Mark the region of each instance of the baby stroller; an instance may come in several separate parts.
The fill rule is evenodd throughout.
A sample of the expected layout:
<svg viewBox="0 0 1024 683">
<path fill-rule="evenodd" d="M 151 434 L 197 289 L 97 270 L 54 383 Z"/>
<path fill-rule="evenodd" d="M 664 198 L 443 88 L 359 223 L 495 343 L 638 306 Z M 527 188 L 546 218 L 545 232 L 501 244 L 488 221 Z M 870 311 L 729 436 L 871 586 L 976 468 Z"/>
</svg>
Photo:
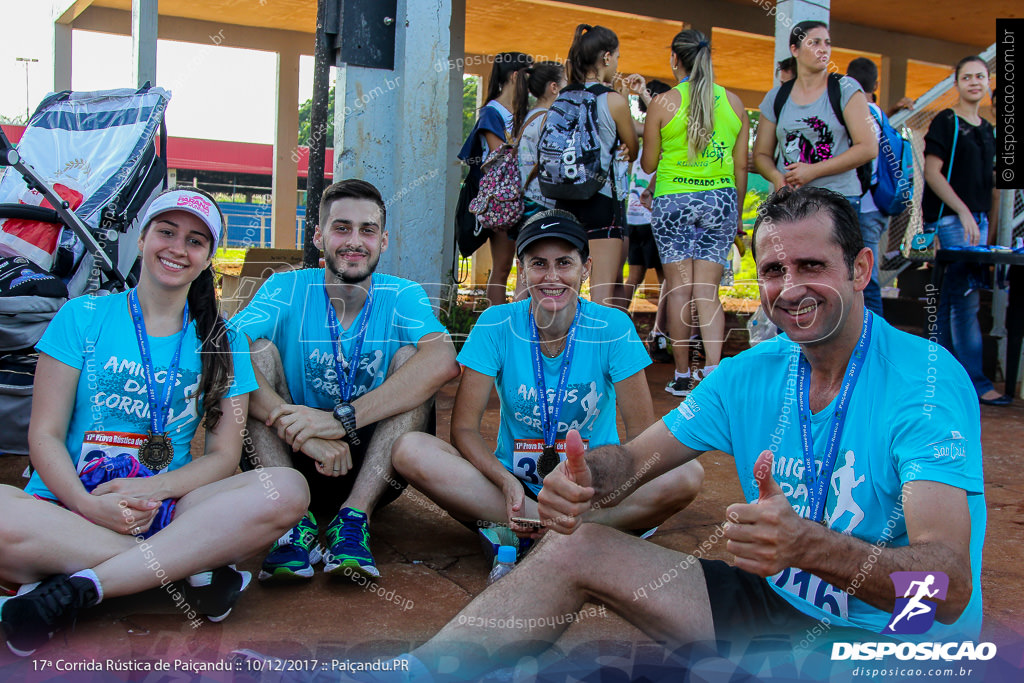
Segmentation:
<svg viewBox="0 0 1024 683">
<path fill-rule="evenodd" d="M 51 93 L 41 102 L 31 118 L 16 149 L 0 129 L 0 425 L 0 453 L 27 454 L 27 433 L 36 356 L 33 347 L 60 306 L 70 297 L 120 291 L 136 283 L 140 218 L 146 206 L 166 185 L 166 135 L 163 120 L 170 93 L 147 85 L 140 89 Z M 159 130 L 161 150 L 158 154 L 155 141 Z"/>
</svg>

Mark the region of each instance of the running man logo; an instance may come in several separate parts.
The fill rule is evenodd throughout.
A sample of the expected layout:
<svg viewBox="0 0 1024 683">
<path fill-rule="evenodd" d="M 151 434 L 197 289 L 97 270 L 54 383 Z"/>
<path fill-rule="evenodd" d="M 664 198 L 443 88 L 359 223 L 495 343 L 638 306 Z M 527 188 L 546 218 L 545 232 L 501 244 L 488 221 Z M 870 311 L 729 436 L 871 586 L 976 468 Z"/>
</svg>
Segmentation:
<svg viewBox="0 0 1024 683">
<path fill-rule="evenodd" d="M 908 572 L 894 572 L 889 575 L 895 587 L 896 599 L 892 619 L 882 632 L 884 634 L 921 634 L 926 632 L 934 623 L 938 600 L 944 600 L 947 593 L 949 580 L 946 574 L 938 571 L 928 572 Z"/>
</svg>

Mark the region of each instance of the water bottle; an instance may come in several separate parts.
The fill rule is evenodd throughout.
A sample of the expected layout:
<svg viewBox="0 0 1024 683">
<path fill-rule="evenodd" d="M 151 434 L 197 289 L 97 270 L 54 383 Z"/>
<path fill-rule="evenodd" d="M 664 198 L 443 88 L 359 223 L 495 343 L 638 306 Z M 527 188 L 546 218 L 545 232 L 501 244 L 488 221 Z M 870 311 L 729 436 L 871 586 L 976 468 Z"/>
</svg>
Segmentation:
<svg viewBox="0 0 1024 683">
<path fill-rule="evenodd" d="M 515 565 L 517 555 L 517 551 L 516 547 L 508 545 L 503 545 L 499 547 L 497 555 L 497 562 L 490 572 L 488 579 L 488 585 L 495 582 L 513 569 Z"/>
</svg>

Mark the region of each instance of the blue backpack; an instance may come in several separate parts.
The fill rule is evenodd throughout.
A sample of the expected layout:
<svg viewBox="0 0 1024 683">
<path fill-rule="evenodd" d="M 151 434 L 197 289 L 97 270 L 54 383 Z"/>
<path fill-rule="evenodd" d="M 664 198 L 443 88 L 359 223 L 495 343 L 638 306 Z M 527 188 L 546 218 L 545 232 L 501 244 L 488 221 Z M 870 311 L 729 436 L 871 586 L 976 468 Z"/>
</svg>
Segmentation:
<svg viewBox="0 0 1024 683">
<path fill-rule="evenodd" d="M 910 207 L 913 200 L 914 172 L 912 144 L 893 128 L 885 114 L 869 107 L 879 130 L 879 147 L 877 159 L 877 183 L 871 187 L 872 197 L 879 211 L 888 216 L 898 215 Z"/>
</svg>

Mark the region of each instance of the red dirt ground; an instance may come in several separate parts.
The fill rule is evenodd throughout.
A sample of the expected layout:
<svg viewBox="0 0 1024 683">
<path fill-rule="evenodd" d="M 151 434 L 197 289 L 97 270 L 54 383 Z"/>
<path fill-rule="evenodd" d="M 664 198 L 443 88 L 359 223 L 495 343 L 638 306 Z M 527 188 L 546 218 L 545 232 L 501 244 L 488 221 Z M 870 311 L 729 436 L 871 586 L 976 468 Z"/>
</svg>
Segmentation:
<svg viewBox="0 0 1024 683">
<path fill-rule="evenodd" d="M 225 622 L 192 627 L 169 601 L 148 595 L 109 601 L 80 617 L 74 630 L 63 632 L 28 660 L 18 660 L 0 647 L 0 680 L 12 680 L 26 675 L 38 681 L 52 678 L 39 670 L 43 659 L 85 660 L 89 659 L 219 661 L 235 648 L 249 648 L 277 656 L 328 659 L 355 652 L 394 655 L 431 636 L 485 587 L 487 568 L 476 537 L 418 493 L 407 491 L 397 502 L 375 513 L 371 529 L 373 550 L 384 577 L 380 583 L 384 598 L 353 584 L 318 575 L 307 585 L 270 588 L 254 583 Z M 1024 634 L 1024 563 L 1022 557 L 1024 483 L 1018 479 L 1024 453 L 1024 401 L 1008 408 L 982 407 L 988 525 L 984 557 L 983 583 L 986 623 L 983 639 L 1005 644 L 1019 655 Z M 742 500 L 739 485 L 730 457 L 710 452 L 701 458 L 707 476 L 699 500 L 661 526 L 652 542 L 685 552 L 708 537 L 723 519 L 726 505 Z M 602 640 L 650 642 L 624 621 L 610 613 L 573 625 L 561 641 L 567 652 L 576 644 Z M 660 364 L 649 367 L 648 376 L 658 415 L 669 412 L 678 401 L 662 390 L 671 372 L 670 365 Z M 20 486 L 27 457 L 0 457 L 0 482 Z M 439 396 L 439 434 L 446 438 L 456 384 L 452 381 Z M 485 419 L 485 429 L 494 434 L 497 429 L 497 401 L 494 397 Z M 242 563 L 244 569 L 258 571 L 260 557 Z M 731 559 L 718 545 L 708 557 Z M 109 673 L 88 680 L 108 680 Z"/>
</svg>

